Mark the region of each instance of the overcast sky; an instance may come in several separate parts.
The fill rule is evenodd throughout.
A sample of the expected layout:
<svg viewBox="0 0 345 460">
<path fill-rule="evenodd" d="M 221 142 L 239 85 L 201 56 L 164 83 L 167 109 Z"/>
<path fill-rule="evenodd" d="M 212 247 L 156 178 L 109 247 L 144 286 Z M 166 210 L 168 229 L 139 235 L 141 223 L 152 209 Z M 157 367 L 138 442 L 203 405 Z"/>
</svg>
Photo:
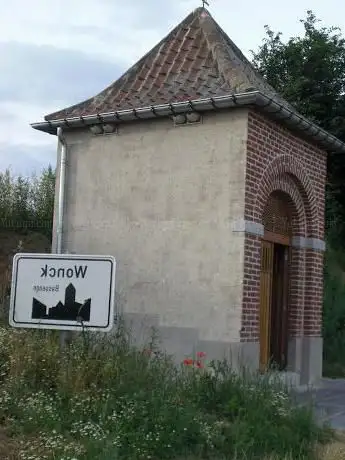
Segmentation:
<svg viewBox="0 0 345 460">
<path fill-rule="evenodd" d="M 38 172 L 50 163 L 55 167 L 56 158 L 56 137 L 33 130 L 29 123 L 43 120 L 44 115 L 95 95 L 115 80 L 131 65 L 150 49 L 195 8 L 202 4 L 199 0 L 27 0 L 0 0 L 0 171 L 10 166 L 14 173 L 29 174 L 34 171 Z M 299 19 L 304 18 L 308 9 L 312 9 L 326 26 L 342 26 L 345 15 L 345 0 L 291 0 L 287 2 L 272 0 L 236 2 L 229 0 L 209 0 L 209 9 L 216 20 L 249 58 L 251 50 L 256 50 L 264 37 L 264 25 L 269 24 L 273 30 L 283 32 L 285 38 L 302 33 L 302 28 Z"/>
</svg>

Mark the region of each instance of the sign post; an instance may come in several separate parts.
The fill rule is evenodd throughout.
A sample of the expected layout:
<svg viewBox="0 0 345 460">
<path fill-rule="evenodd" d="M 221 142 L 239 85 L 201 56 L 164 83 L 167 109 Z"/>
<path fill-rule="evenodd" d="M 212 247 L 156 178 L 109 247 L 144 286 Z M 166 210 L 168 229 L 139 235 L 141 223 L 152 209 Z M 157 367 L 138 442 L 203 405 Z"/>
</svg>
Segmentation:
<svg viewBox="0 0 345 460">
<path fill-rule="evenodd" d="M 92 256 L 69 254 L 37 254 L 19 253 L 14 256 L 12 274 L 12 285 L 10 303 L 9 322 L 11 326 L 21 328 L 53 329 L 63 331 L 79 331 L 84 330 L 104 332 L 108 332 L 113 328 L 115 308 L 115 282 L 116 260 L 111 256 Z"/>
</svg>

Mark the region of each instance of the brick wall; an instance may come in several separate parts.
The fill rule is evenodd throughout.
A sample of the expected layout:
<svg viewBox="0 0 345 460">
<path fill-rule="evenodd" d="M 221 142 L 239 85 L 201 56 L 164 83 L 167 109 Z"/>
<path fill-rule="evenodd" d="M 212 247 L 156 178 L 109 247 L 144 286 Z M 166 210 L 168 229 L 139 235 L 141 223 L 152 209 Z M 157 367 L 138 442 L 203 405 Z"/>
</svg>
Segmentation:
<svg viewBox="0 0 345 460">
<path fill-rule="evenodd" d="M 246 234 L 244 246 L 244 268 L 243 291 L 243 303 L 242 318 L 241 341 L 259 341 L 259 310 L 258 306 L 260 289 L 261 248 L 261 238 L 254 235 Z"/>
<path fill-rule="evenodd" d="M 326 153 L 315 146 L 303 140 L 278 124 L 255 112 L 250 112 L 248 118 L 247 154 L 245 200 L 245 219 L 260 224 L 267 201 L 272 192 L 280 190 L 289 197 L 292 214 L 293 237 L 324 238 L 324 209 L 325 205 Z M 321 323 L 323 276 L 323 253 L 318 251 L 293 247 L 291 252 L 289 335 L 300 335 L 319 336 L 321 332 Z M 245 263 L 243 308 L 241 341 L 259 341 L 259 303 L 260 279 L 261 237 L 247 234 L 245 238 Z"/>
</svg>

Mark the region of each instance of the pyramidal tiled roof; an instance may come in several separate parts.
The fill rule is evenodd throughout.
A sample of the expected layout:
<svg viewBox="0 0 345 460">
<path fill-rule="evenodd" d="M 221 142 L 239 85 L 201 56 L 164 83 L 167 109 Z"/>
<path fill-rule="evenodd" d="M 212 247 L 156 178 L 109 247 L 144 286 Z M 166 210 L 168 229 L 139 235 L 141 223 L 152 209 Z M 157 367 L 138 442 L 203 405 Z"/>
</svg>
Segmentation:
<svg viewBox="0 0 345 460">
<path fill-rule="evenodd" d="M 286 107 L 292 109 L 259 74 L 248 60 L 215 21 L 207 10 L 203 8 L 199 8 L 190 14 L 156 46 L 116 81 L 96 96 L 78 104 L 51 114 L 45 117 L 47 121 L 84 116 L 162 104 L 234 94 L 258 90 Z"/>
</svg>

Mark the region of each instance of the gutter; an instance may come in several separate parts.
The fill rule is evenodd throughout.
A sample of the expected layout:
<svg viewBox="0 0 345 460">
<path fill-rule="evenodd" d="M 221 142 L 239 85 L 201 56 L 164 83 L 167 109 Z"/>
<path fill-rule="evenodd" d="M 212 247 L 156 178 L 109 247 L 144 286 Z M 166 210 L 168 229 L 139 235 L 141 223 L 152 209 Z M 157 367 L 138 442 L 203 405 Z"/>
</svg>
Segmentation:
<svg viewBox="0 0 345 460">
<path fill-rule="evenodd" d="M 122 123 L 132 121 L 153 119 L 173 116 L 179 114 L 193 111 L 202 112 L 238 107 L 256 106 L 262 111 L 270 115 L 275 119 L 282 122 L 293 129 L 302 133 L 316 142 L 322 145 L 328 152 L 341 153 L 345 153 L 345 143 L 344 143 L 306 118 L 302 116 L 273 99 L 258 91 L 253 91 L 223 96 L 219 96 L 188 101 L 170 103 L 141 108 L 137 108 L 97 114 L 35 123 L 31 124 L 33 128 L 47 133 L 57 135 L 57 128 L 82 128 L 101 123 Z"/>
</svg>

